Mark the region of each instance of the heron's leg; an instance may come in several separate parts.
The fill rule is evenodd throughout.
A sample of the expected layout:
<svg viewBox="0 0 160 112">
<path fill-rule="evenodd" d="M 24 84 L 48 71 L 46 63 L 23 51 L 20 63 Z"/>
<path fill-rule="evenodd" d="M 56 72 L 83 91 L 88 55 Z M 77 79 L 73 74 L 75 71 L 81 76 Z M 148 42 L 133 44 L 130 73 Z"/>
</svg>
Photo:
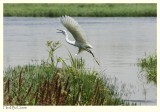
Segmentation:
<svg viewBox="0 0 160 112">
<path fill-rule="evenodd" d="M 100 64 L 99 63 L 90 49 L 86 49 L 86 51 L 87 51 L 92 54 L 92 55 L 94 59 L 97 63 L 99 66 Z"/>
<path fill-rule="evenodd" d="M 91 50 L 89 49 L 87 49 L 88 52 L 92 54 L 93 57 L 95 57 Z"/>
</svg>

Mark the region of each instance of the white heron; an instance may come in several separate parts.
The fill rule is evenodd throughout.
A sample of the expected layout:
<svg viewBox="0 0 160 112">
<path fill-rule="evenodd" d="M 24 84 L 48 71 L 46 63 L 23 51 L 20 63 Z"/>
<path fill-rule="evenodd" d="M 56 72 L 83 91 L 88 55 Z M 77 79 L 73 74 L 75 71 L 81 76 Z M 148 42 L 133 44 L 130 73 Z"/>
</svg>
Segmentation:
<svg viewBox="0 0 160 112">
<path fill-rule="evenodd" d="M 87 51 L 92 54 L 93 57 L 99 66 L 99 62 L 96 60 L 94 55 L 90 49 L 94 48 L 85 40 L 86 36 L 85 32 L 83 30 L 79 24 L 77 24 L 79 23 L 75 21 L 72 17 L 68 16 L 62 16 L 60 19 L 61 22 L 64 27 L 66 27 L 67 30 L 71 33 L 75 40 L 76 41 L 71 41 L 69 40 L 67 32 L 64 30 L 56 29 L 59 31 L 56 33 L 62 33 L 65 37 L 66 42 L 70 44 L 79 48 L 78 53 L 75 55 L 77 55 L 81 52 L 85 50 L 86 51 Z"/>
</svg>

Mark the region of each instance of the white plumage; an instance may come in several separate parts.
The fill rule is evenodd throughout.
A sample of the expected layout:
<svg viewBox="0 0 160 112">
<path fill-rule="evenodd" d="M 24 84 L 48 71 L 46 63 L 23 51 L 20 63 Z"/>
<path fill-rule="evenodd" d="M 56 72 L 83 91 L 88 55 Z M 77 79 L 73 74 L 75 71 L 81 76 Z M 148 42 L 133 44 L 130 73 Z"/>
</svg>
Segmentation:
<svg viewBox="0 0 160 112">
<path fill-rule="evenodd" d="M 60 19 L 62 24 L 67 28 L 67 29 L 73 36 L 76 41 L 76 42 L 83 43 L 87 43 L 85 39 L 83 38 L 86 38 L 86 34 L 85 33 L 79 24 L 72 18 L 68 16 L 64 16 L 66 17 L 63 17 Z"/>
<path fill-rule="evenodd" d="M 85 50 L 92 54 L 92 55 L 98 64 L 99 65 L 98 61 L 95 59 L 94 55 L 91 51 L 90 49 L 94 48 L 85 40 L 86 36 L 85 32 L 83 30 L 79 24 L 71 17 L 67 16 L 64 16 L 60 18 L 60 20 L 63 26 L 66 27 L 67 30 L 71 33 L 75 40 L 76 41 L 71 41 L 69 40 L 67 32 L 64 30 L 62 30 L 56 29 L 60 32 L 57 33 L 63 33 L 61 34 L 65 35 L 66 39 L 65 37 L 66 42 L 70 44 L 79 48 L 78 54 L 79 53 L 84 50 Z"/>
</svg>

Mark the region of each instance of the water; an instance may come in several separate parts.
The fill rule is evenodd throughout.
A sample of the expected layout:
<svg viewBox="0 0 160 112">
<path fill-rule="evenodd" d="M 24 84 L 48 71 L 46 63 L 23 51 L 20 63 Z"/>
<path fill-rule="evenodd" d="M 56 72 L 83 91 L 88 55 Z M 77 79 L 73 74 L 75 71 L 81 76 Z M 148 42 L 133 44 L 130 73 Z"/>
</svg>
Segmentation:
<svg viewBox="0 0 160 112">
<path fill-rule="evenodd" d="M 144 105 L 156 105 L 157 99 L 157 89 L 155 85 L 151 84 L 146 84 L 145 79 L 141 80 L 139 73 L 140 69 L 137 67 L 138 58 L 144 57 L 145 53 L 148 54 L 155 53 L 156 49 L 156 33 L 157 31 L 156 26 L 157 22 L 157 18 L 153 17 L 135 18 L 129 17 L 121 18 L 117 17 L 99 18 L 88 18 L 86 17 L 82 18 L 74 18 L 79 22 L 86 33 L 87 39 L 94 48 L 92 51 L 100 62 L 101 66 L 99 67 L 88 52 L 82 52 L 78 57 L 83 56 L 86 62 L 87 68 L 94 68 L 98 70 L 104 71 L 107 76 L 112 78 L 116 77 L 117 81 L 117 85 L 121 86 L 125 86 L 131 89 L 127 91 L 133 93 L 122 97 L 127 100 L 135 101 L 139 104 Z M 64 29 L 57 18 L 31 18 L 9 17 L 5 17 L 4 20 L 4 70 L 9 66 L 24 65 L 30 63 L 36 63 L 31 60 L 37 60 L 39 63 L 41 59 L 46 59 L 48 55 L 46 45 L 45 47 L 46 41 L 59 41 L 62 43 L 62 47 L 58 49 L 55 53 L 57 57 L 63 57 L 64 59 L 68 58 L 68 50 L 73 54 L 77 54 L 77 48 L 70 45 L 65 42 L 65 37 L 61 34 L 57 34 L 55 29 Z M 69 35 L 71 40 L 74 39 Z M 146 94 L 143 93 L 146 91 Z"/>
</svg>

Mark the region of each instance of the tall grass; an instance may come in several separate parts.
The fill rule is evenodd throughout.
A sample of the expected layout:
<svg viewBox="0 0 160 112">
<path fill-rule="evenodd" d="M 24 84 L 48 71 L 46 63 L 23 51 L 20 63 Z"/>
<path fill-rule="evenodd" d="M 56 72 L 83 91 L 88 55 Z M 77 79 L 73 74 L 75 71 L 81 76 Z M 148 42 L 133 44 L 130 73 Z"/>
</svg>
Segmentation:
<svg viewBox="0 0 160 112">
<path fill-rule="evenodd" d="M 34 3 L 34 4 L 29 3 L 25 4 L 19 3 L 18 4 L 14 3 L 5 3 L 4 6 L 4 16 L 9 16 L 28 17 L 57 17 L 65 15 L 75 16 L 95 17 L 137 17 L 158 16 L 157 15 L 157 5 L 155 4 L 144 3 L 134 4 L 136 3 L 128 4 L 127 3 L 121 4 L 112 4 L 114 3 L 106 4 L 107 3 L 101 4 L 72 4 L 74 3 L 66 4 L 44 4 L 40 3 L 38 4 Z"/>
<path fill-rule="evenodd" d="M 142 71 L 144 76 L 146 77 L 148 82 L 155 82 L 153 83 L 157 84 L 157 55 L 155 54 L 148 56 L 143 57 L 145 58 L 139 59 L 139 63 L 137 64 L 141 67 L 141 71 Z"/>
<path fill-rule="evenodd" d="M 85 62 L 82 58 L 78 59 L 74 58 L 70 53 L 69 55 L 70 59 L 68 61 L 70 62 L 69 66 L 62 58 L 58 57 L 58 58 L 54 57 L 54 51 L 60 46 L 59 42 L 54 43 L 52 42 L 47 42 L 49 56 L 47 61 L 42 61 L 42 63 L 38 65 L 37 64 L 31 65 L 19 66 L 12 68 L 8 68 L 4 73 L 4 79 L 3 77 L 4 85 L 4 99 L 3 101 L 4 105 L 131 105 L 127 102 L 123 101 L 115 88 L 115 85 L 108 82 L 100 73 L 93 70 L 85 70 Z M 58 64 L 62 65 L 60 69 L 57 66 Z"/>
</svg>

